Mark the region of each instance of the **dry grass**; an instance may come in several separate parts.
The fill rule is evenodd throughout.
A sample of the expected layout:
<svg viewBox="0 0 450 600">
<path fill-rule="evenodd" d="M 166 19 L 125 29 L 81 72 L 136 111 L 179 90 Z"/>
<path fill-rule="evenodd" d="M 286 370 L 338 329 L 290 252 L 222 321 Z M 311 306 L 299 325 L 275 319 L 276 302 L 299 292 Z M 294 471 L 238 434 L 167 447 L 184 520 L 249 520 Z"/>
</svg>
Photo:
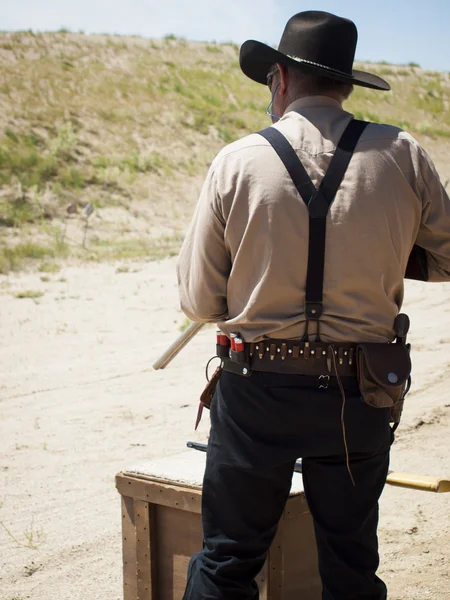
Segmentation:
<svg viewBox="0 0 450 600">
<path fill-rule="evenodd" d="M 62 32 L 50 34 L 0 33 L 0 272 L 22 267 L 30 258 L 11 233 L 19 231 L 34 245 L 44 248 L 42 256 L 30 256 L 35 262 L 65 254 L 93 260 L 145 256 L 157 258 L 177 251 L 208 165 L 223 144 L 268 125 L 264 110 L 268 100 L 268 90 L 249 81 L 238 69 L 238 47 L 232 44 L 192 43 L 170 35 L 161 41 L 113 36 L 90 36 Z M 378 93 L 358 87 L 346 106 L 360 118 L 396 124 L 439 145 L 450 140 L 450 75 L 424 71 L 417 66 L 359 65 L 389 79 L 394 93 Z M 89 220 L 87 238 L 82 237 L 86 222 L 81 210 L 90 202 L 97 211 Z"/>
<path fill-rule="evenodd" d="M 36 290 L 26 290 L 21 292 L 17 292 L 15 295 L 16 298 L 21 299 L 35 299 L 39 298 L 43 296 L 43 292 Z"/>
</svg>

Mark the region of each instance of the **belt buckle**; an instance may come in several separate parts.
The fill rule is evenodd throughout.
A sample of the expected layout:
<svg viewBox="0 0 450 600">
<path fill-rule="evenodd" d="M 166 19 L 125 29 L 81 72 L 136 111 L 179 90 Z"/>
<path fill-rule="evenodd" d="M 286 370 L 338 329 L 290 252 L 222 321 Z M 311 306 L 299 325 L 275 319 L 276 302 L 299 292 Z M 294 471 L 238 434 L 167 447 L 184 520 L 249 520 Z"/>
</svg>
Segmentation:
<svg viewBox="0 0 450 600">
<path fill-rule="evenodd" d="M 320 383 L 320 380 L 326 380 L 326 385 L 322 385 L 322 384 L 319 385 L 319 389 L 324 388 L 322 389 L 326 389 L 329 387 L 330 377 L 329 375 L 320 375 L 318 379 Z"/>
</svg>

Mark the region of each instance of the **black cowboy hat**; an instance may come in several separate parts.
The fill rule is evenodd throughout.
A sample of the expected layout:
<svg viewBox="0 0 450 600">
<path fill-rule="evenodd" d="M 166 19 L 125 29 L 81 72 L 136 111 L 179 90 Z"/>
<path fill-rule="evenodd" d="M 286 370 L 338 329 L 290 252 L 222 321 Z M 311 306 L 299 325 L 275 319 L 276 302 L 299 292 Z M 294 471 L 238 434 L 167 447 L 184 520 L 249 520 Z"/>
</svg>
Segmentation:
<svg viewBox="0 0 450 600">
<path fill-rule="evenodd" d="M 322 11 L 305 11 L 295 15 L 288 21 L 277 50 L 263 43 L 253 40 L 245 41 L 240 50 L 240 66 L 245 75 L 258 83 L 266 84 L 269 71 L 274 64 L 278 63 L 284 66 L 300 66 L 309 72 L 343 82 L 380 90 L 390 90 L 389 84 L 378 76 L 353 69 L 353 64 L 357 40 L 357 29 L 354 23 L 350 20 Z"/>
</svg>

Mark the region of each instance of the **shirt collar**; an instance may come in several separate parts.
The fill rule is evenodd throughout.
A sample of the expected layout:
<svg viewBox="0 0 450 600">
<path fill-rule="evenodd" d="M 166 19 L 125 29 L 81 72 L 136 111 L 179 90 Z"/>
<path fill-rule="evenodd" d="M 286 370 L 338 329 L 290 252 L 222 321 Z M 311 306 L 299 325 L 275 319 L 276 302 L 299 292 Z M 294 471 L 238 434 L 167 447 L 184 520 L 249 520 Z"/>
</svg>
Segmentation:
<svg viewBox="0 0 450 600">
<path fill-rule="evenodd" d="M 336 109 L 343 110 L 342 105 L 336 100 L 328 96 L 322 96 L 319 95 L 315 96 L 309 96 L 297 99 L 289 105 L 286 109 L 284 115 L 291 111 L 302 113 L 302 109 L 309 108 L 332 108 Z"/>
</svg>

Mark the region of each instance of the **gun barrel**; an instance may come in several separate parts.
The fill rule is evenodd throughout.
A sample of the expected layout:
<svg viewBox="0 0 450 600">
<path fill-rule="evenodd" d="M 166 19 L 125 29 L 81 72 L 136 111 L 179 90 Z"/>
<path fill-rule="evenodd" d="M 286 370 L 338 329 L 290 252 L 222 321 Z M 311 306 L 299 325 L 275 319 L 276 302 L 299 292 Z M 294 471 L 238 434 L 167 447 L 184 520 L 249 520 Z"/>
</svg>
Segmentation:
<svg viewBox="0 0 450 600">
<path fill-rule="evenodd" d="M 203 444 L 198 442 L 194 442 L 188 441 L 186 445 L 188 446 L 186 447 L 193 449 L 205 452 L 207 451 L 207 444 Z"/>
<path fill-rule="evenodd" d="M 182 334 L 178 337 L 164 353 L 153 365 L 154 370 L 164 369 L 198 332 L 203 327 L 204 323 L 192 322 Z"/>
</svg>

